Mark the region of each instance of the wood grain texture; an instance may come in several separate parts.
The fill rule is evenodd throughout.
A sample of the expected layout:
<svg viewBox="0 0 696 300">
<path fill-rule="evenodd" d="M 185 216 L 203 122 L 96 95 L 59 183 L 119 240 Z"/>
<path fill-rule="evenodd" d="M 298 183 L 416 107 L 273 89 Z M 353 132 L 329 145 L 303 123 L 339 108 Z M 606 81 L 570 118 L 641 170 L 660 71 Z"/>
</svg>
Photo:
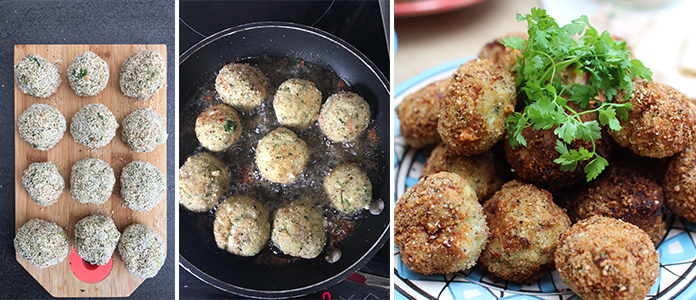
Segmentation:
<svg viewBox="0 0 696 300">
<path fill-rule="evenodd" d="M 140 153 L 131 151 L 121 139 L 122 119 L 134 110 L 148 106 L 162 116 L 166 118 L 166 85 L 149 100 L 139 101 L 126 97 L 119 89 L 119 74 L 122 63 L 135 52 L 150 49 L 158 51 L 166 59 L 166 45 L 16 45 L 14 49 L 14 63 L 31 54 L 37 54 L 56 64 L 61 75 L 61 83 L 56 93 L 49 98 L 43 99 L 24 94 L 15 86 L 14 120 L 15 124 L 15 232 L 30 219 L 39 218 L 55 222 L 66 231 L 72 248 L 74 244 L 74 225 L 83 217 L 97 213 L 110 215 L 121 233 L 130 224 L 139 223 L 151 226 L 166 242 L 166 196 L 150 211 L 143 213 L 128 209 L 120 196 L 120 176 L 122 168 L 133 160 L 147 161 L 155 165 L 166 177 L 166 143 L 158 146 L 152 152 Z M 106 279 L 94 284 L 85 283 L 76 278 L 70 269 L 68 258 L 54 266 L 42 269 L 35 267 L 17 255 L 18 262 L 54 297 L 120 297 L 129 296 L 145 279 L 128 274 L 117 250 L 115 252 L 112 272 Z M 87 157 L 96 157 L 108 162 L 116 174 L 116 183 L 110 199 L 102 204 L 83 204 L 72 198 L 69 191 L 71 166 L 77 161 Z M 54 106 L 65 116 L 68 129 L 59 143 L 48 151 L 35 150 L 20 138 L 16 125 L 16 121 L 25 110 L 35 103 L 42 103 Z M 89 103 L 102 103 L 111 110 L 119 124 L 116 136 L 107 146 L 94 150 L 77 143 L 69 133 L 71 119 L 78 109 Z M 101 93 L 91 97 L 80 97 L 73 92 L 66 77 L 66 70 L 74 56 L 91 50 L 106 61 L 110 69 L 110 75 L 107 86 Z M 66 187 L 58 202 L 48 207 L 39 206 L 29 196 L 20 181 L 24 171 L 31 163 L 51 161 L 57 166 L 66 183 Z"/>
</svg>

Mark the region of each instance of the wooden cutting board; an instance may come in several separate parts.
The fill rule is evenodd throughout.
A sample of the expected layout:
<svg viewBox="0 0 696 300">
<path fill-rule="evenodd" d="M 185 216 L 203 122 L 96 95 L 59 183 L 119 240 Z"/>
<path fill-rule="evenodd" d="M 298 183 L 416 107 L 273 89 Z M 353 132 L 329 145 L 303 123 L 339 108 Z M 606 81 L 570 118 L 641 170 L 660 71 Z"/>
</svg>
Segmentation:
<svg viewBox="0 0 696 300">
<path fill-rule="evenodd" d="M 56 65 L 61 75 L 61 83 L 56 93 L 49 98 L 43 99 L 23 94 L 15 84 L 14 120 L 15 124 L 15 232 L 30 219 L 39 218 L 55 222 L 66 231 L 72 247 L 74 247 L 74 225 L 83 217 L 97 213 L 110 215 L 121 233 L 129 224 L 138 223 L 150 226 L 166 241 L 167 223 L 166 196 L 150 211 L 143 213 L 132 210 L 125 206 L 120 195 L 120 176 L 122 168 L 132 160 L 143 160 L 153 164 L 166 176 L 166 143 L 158 146 L 152 152 L 140 153 L 131 151 L 121 139 L 122 122 L 125 116 L 138 108 L 149 107 L 163 117 L 167 116 L 166 85 L 149 100 L 141 101 L 126 97 L 119 89 L 119 75 L 122 63 L 135 52 L 150 49 L 158 51 L 166 59 L 166 45 L 16 45 L 14 49 L 14 65 L 29 54 L 38 54 Z M 54 266 L 42 269 L 35 267 L 17 255 L 18 262 L 54 297 L 128 297 L 145 279 L 128 274 L 117 250 L 113 256 L 113 268 L 108 277 L 97 283 L 85 283 L 76 278 L 69 266 L 68 258 Z M 115 172 L 116 182 L 111 198 L 103 204 L 83 204 L 72 198 L 69 191 L 71 166 L 84 157 L 96 157 L 108 162 Z M 66 118 L 67 130 L 58 144 L 48 151 L 35 150 L 20 138 L 16 125 L 16 121 L 25 110 L 35 103 L 49 104 L 57 108 Z M 89 103 L 102 103 L 111 110 L 119 124 L 116 136 L 107 146 L 94 150 L 75 142 L 70 133 L 70 121 L 79 108 Z M 107 62 L 110 74 L 107 86 L 102 92 L 92 97 L 80 97 L 73 92 L 66 77 L 66 70 L 74 56 L 91 50 Z M 29 196 L 20 181 L 24 171 L 31 163 L 51 161 L 57 166 L 66 183 L 66 187 L 58 202 L 48 207 L 39 206 Z"/>
</svg>

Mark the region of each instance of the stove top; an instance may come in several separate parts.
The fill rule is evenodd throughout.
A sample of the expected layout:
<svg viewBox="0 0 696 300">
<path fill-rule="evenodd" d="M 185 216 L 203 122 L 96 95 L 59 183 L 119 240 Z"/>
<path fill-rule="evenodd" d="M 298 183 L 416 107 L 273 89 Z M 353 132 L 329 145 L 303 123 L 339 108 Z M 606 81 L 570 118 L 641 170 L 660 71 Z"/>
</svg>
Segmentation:
<svg viewBox="0 0 696 300">
<path fill-rule="evenodd" d="M 342 39 L 355 47 L 372 61 L 388 79 L 389 72 L 389 58 L 388 43 L 379 1 L 348 1 L 340 0 L 331 1 L 319 0 L 315 1 L 183 1 L 179 2 L 179 55 L 205 38 L 224 29 L 251 22 L 272 21 L 292 22 L 310 26 L 326 31 Z M 369 279 L 366 284 L 360 283 L 361 276 L 354 274 L 349 279 L 317 293 L 304 297 L 314 299 L 389 299 L 390 293 L 388 289 L 372 286 Z M 184 299 L 199 298 L 222 299 L 240 299 L 237 295 L 231 294 L 206 284 L 180 267 L 179 272 L 179 298 Z M 387 242 L 382 248 L 359 272 L 385 278 L 388 286 L 390 254 L 389 249 L 391 242 Z"/>
</svg>

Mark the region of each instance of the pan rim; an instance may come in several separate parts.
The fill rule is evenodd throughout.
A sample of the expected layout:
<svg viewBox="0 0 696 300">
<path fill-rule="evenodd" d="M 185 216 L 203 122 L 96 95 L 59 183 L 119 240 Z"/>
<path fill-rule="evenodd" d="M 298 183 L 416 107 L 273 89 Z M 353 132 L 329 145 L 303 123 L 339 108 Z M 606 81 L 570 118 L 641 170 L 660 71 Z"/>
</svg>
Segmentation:
<svg viewBox="0 0 696 300">
<path fill-rule="evenodd" d="M 339 272 L 321 281 L 297 288 L 277 290 L 263 290 L 246 288 L 220 280 L 208 274 L 191 263 L 181 254 L 179 254 L 179 265 L 195 277 L 207 284 L 225 292 L 258 299 L 300 297 L 334 285 L 345 279 L 367 263 L 386 243 L 389 238 L 391 224 L 388 222 L 376 242 L 354 262 Z M 381 71 L 363 54 L 353 46 L 334 35 L 314 27 L 290 22 L 266 21 L 248 23 L 228 28 L 207 37 L 186 50 L 179 58 L 179 66 L 198 51 L 216 41 L 231 35 L 250 30 L 259 30 L 271 28 L 281 28 L 300 31 L 317 36 L 349 52 L 373 73 L 386 93 L 391 97 L 388 81 Z M 389 172 L 386 164 L 383 172 Z M 386 210 L 382 213 L 391 213 Z"/>
</svg>

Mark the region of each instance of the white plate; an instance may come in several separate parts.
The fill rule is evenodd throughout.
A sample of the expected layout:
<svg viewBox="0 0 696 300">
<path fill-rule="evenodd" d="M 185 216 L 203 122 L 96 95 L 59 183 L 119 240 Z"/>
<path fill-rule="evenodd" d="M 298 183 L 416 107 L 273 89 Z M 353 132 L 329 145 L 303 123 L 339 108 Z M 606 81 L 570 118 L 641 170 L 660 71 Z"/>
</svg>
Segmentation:
<svg viewBox="0 0 696 300">
<path fill-rule="evenodd" d="M 556 270 L 530 285 L 523 285 L 493 280 L 490 275 L 478 266 L 463 272 L 444 275 L 440 274 L 427 276 L 409 270 L 401 261 L 398 248 L 394 246 L 395 254 L 394 258 L 395 290 L 395 299 L 453 299 L 472 300 L 507 299 L 524 300 L 528 299 L 581 300 L 563 284 Z M 658 247 L 660 258 L 660 275 L 645 299 L 694 299 L 696 295 L 696 223 L 691 223 L 681 218 L 672 218 L 667 222 L 668 234 Z M 398 118 L 394 115 L 394 158 L 395 190 L 394 201 L 400 197 L 405 191 L 416 183 L 422 174 L 423 165 L 430 152 L 409 147 L 400 135 Z M 394 105 L 396 107 L 408 95 L 431 83 L 448 77 L 462 64 L 476 56 L 471 56 L 446 63 L 426 71 L 408 80 L 395 88 Z"/>
</svg>

